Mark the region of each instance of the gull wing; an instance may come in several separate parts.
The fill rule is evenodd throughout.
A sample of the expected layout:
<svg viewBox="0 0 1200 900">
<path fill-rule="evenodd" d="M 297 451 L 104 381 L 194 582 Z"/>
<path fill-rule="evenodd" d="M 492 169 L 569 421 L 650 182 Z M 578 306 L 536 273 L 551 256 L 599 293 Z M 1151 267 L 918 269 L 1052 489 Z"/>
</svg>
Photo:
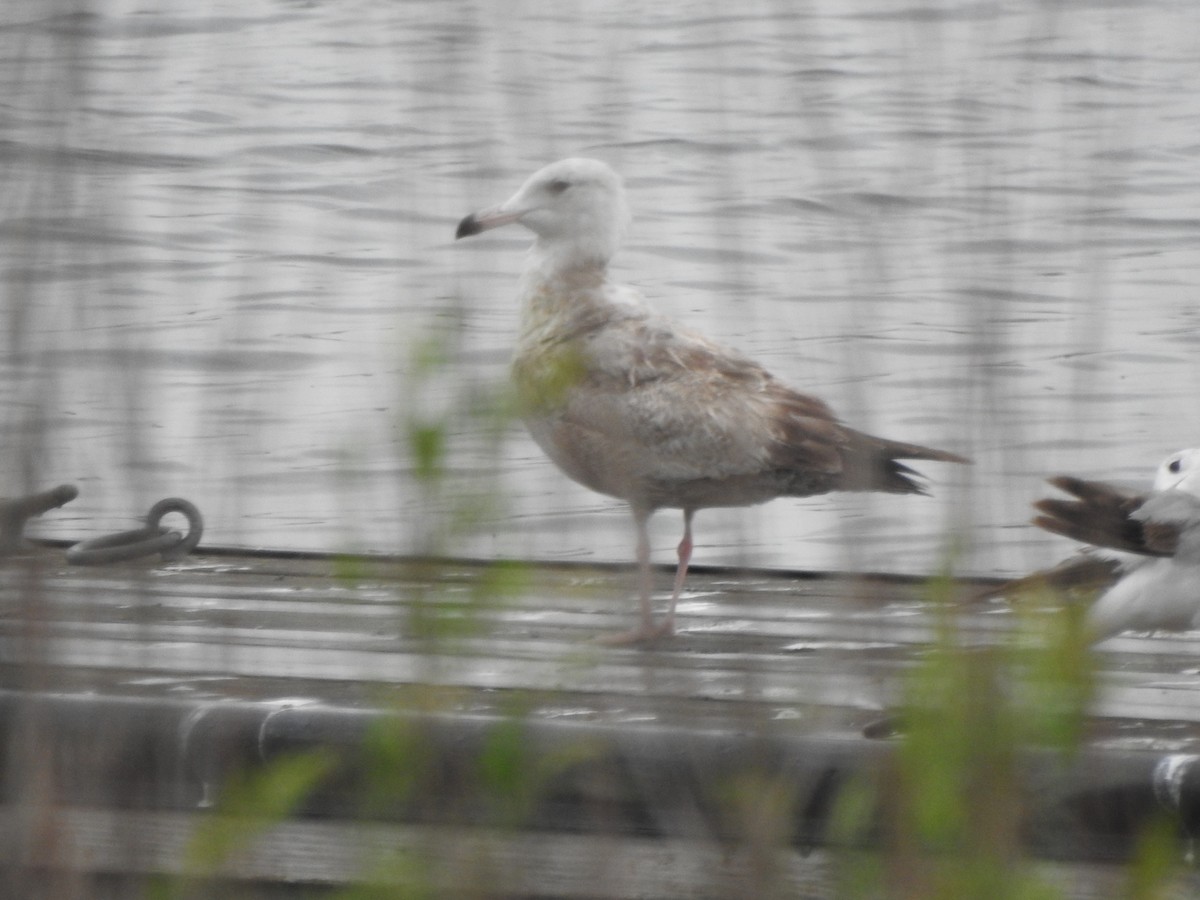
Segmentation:
<svg viewBox="0 0 1200 900">
<path fill-rule="evenodd" d="M 622 319 L 592 334 L 584 343 L 585 374 L 569 392 L 563 418 L 573 426 L 602 433 L 613 445 L 613 451 L 646 478 L 672 481 L 747 476 L 778 468 L 797 467 L 830 477 L 840 473 L 843 463 L 841 451 L 849 436 L 824 401 L 788 389 L 757 363 L 691 332 L 675 329 L 664 320 L 652 316 Z"/>
<path fill-rule="evenodd" d="M 1073 595 L 1093 596 L 1111 587 L 1119 578 L 1123 569 L 1122 560 L 1093 553 L 1083 552 L 1052 568 L 1035 572 L 1026 576 L 1007 581 L 979 592 L 975 599 L 990 599 L 998 597 L 1008 597 L 1040 590 Z"/>
<path fill-rule="evenodd" d="M 1152 494 L 1132 513 L 1132 517 L 1141 523 L 1146 546 L 1160 555 L 1169 555 L 1181 559 L 1186 558 L 1193 561 L 1200 561 L 1200 499 L 1186 490 L 1173 489 Z"/>
<path fill-rule="evenodd" d="M 1033 504 L 1040 513 L 1032 522 L 1045 530 L 1088 544 L 1149 556 L 1166 557 L 1174 554 L 1179 531 L 1169 523 L 1148 522 L 1134 514 L 1147 502 L 1149 495 L 1134 492 L 1102 482 L 1085 480 L 1069 476 L 1057 476 L 1047 482 L 1073 496 L 1074 500 L 1042 499 Z"/>
</svg>

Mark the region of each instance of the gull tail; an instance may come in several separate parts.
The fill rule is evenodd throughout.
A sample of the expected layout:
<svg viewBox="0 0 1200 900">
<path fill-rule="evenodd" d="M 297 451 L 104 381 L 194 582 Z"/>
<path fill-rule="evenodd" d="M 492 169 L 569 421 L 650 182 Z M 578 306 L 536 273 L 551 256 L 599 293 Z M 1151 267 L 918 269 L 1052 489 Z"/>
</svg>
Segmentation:
<svg viewBox="0 0 1200 900">
<path fill-rule="evenodd" d="M 927 494 L 919 473 L 899 460 L 923 460 L 961 464 L 971 464 L 971 460 L 961 455 L 920 445 L 890 440 L 847 429 L 850 444 L 846 449 L 845 458 L 847 463 L 839 489 L 853 491 L 863 490 L 902 493 Z"/>
</svg>

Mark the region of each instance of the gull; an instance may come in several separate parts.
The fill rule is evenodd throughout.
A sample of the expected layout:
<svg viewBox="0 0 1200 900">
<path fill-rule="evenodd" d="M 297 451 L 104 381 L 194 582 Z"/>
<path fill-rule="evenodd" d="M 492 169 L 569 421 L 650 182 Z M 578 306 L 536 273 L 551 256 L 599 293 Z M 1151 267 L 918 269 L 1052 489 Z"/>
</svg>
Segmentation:
<svg viewBox="0 0 1200 900">
<path fill-rule="evenodd" d="M 693 551 L 692 519 L 699 508 L 750 506 L 783 496 L 805 497 L 837 490 L 926 493 L 902 458 L 968 463 L 957 454 L 868 435 L 843 425 L 823 401 L 790 388 L 753 361 L 657 314 L 634 288 L 611 281 L 606 270 L 631 221 L 621 178 L 607 164 L 593 159 L 571 158 L 552 163 L 532 175 L 507 202 L 467 215 L 457 226 L 456 239 L 517 222 L 536 236 L 519 285 L 521 320 L 511 370 L 521 416 L 535 442 L 567 476 L 595 491 L 624 500 L 630 506 L 636 531 L 640 621 L 632 631 L 608 639 L 613 643 L 645 643 L 675 633 L 675 609 Z M 660 508 L 682 509 L 683 531 L 669 607 L 661 623 L 654 623 L 648 520 Z"/>
<path fill-rule="evenodd" d="M 1048 481 L 1075 499 L 1043 499 L 1034 504 L 1041 514 L 1033 522 L 1044 529 L 1092 545 L 1088 550 L 1054 569 L 1012 582 L 1008 590 L 1041 584 L 1068 591 L 1081 589 L 1101 593 L 1086 615 L 1086 626 L 1097 643 L 1123 631 L 1185 630 L 1200 627 L 1200 448 L 1188 448 L 1169 455 L 1158 467 L 1151 492 L 1139 493 L 1101 482 L 1061 475 Z"/>
</svg>

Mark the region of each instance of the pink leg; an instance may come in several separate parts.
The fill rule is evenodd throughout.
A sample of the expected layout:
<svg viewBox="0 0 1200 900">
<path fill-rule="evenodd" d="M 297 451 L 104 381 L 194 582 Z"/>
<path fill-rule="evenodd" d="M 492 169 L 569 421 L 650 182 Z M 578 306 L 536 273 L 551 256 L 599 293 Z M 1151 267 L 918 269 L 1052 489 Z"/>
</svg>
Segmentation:
<svg viewBox="0 0 1200 900">
<path fill-rule="evenodd" d="M 649 515 L 635 510 L 634 515 L 637 534 L 637 551 L 638 583 L 641 623 L 637 633 L 644 638 L 651 636 L 654 631 L 651 596 L 653 589 L 653 572 L 651 566 L 651 551 L 648 530 Z"/>
<path fill-rule="evenodd" d="M 665 634 L 674 634 L 675 611 L 677 602 L 686 580 L 686 576 L 692 553 L 693 547 L 692 531 L 691 526 L 694 510 L 686 509 L 682 512 L 684 516 L 684 534 L 677 548 L 678 564 L 673 587 L 673 591 L 664 625 Z"/>
<path fill-rule="evenodd" d="M 648 530 L 649 512 L 633 509 L 637 539 L 638 588 L 640 609 L 640 621 L 637 627 L 627 632 L 603 636 L 598 639 L 601 643 L 613 645 L 626 645 L 650 642 L 662 637 L 670 636 L 673 632 L 673 614 L 669 615 L 664 622 L 656 626 L 653 620 L 652 597 L 654 580 L 650 557 L 651 551 Z"/>
</svg>

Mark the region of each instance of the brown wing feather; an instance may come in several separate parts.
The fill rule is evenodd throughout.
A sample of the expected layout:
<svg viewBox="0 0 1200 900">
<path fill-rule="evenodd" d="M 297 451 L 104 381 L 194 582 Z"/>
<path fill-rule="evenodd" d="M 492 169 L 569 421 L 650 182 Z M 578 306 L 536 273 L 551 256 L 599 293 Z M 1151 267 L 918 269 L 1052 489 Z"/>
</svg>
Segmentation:
<svg viewBox="0 0 1200 900">
<path fill-rule="evenodd" d="M 777 469 L 796 473 L 795 493 L 808 493 L 817 475 L 825 476 L 825 483 L 819 490 L 864 490 L 903 493 L 925 493 L 914 470 L 900 463 L 899 459 L 924 459 L 960 463 L 970 462 L 963 457 L 940 450 L 875 437 L 844 426 L 836 418 L 828 406 L 818 399 L 799 393 L 777 382 L 772 386 L 776 403 L 773 417 L 778 424 L 768 459 Z"/>
<path fill-rule="evenodd" d="M 1146 555 L 1173 556 L 1177 553 L 1181 537 L 1180 529 L 1175 524 L 1150 521 L 1144 521 L 1142 525 L 1143 529 L 1143 538 Z"/>
<path fill-rule="evenodd" d="M 1039 590 L 1050 590 L 1062 593 L 1098 593 L 1106 589 L 1116 581 L 1121 565 L 1119 561 L 1088 554 L 1081 554 L 1050 569 L 1041 571 L 988 588 L 977 595 L 977 599 L 987 599 L 999 597 L 1010 597 Z"/>
<path fill-rule="evenodd" d="M 774 402 L 770 408 L 773 424 L 773 438 L 767 454 L 767 462 L 771 468 L 801 472 L 809 471 L 825 476 L 840 476 L 845 468 L 844 449 L 848 442 L 848 430 L 838 422 L 832 410 L 821 400 L 792 390 L 776 381 L 770 386 L 770 393 Z"/>
<path fill-rule="evenodd" d="M 1068 476 L 1058 476 L 1047 481 L 1077 499 L 1072 500 L 1042 499 L 1033 504 L 1041 514 L 1033 519 L 1034 524 L 1048 531 L 1088 544 L 1151 556 L 1172 556 L 1178 540 L 1178 530 L 1161 523 L 1145 523 L 1131 516 L 1146 500 L 1147 496 L 1101 482 L 1085 480 Z"/>
<path fill-rule="evenodd" d="M 577 332 L 574 375 L 558 393 L 542 409 L 557 425 L 549 452 L 569 474 L 596 490 L 653 505 L 726 505 L 758 502 L 780 495 L 804 496 L 834 490 L 878 490 L 906 493 L 923 492 L 914 472 L 896 460 L 905 457 L 965 463 L 961 456 L 920 446 L 884 440 L 844 427 L 825 402 L 787 387 L 756 362 L 692 332 L 675 329 L 659 317 L 632 315 Z M 535 349 L 529 359 L 519 359 L 513 368 L 519 383 L 525 370 L 544 371 Z"/>
</svg>

